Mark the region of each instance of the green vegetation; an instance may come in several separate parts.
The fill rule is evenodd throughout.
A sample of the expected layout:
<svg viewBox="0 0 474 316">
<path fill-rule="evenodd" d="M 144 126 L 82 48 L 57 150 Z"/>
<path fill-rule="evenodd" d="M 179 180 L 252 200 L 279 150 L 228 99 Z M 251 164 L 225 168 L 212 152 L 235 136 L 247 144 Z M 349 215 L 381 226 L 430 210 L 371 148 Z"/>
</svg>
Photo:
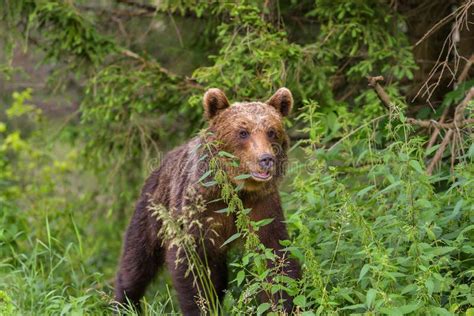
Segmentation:
<svg viewBox="0 0 474 316">
<path fill-rule="evenodd" d="M 220 307 L 211 287 L 202 306 L 211 311 L 222 310 L 225 315 L 279 313 L 281 305 L 259 302 L 254 298 L 259 289 L 286 290 L 295 297 L 295 314 L 474 315 L 474 214 L 473 75 L 474 47 L 472 40 L 473 1 L 399 1 L 308 1 L 159 1 L 107 0 L 96 1 L 0 0 L 0 99 L 0 315 L 112 314 L 113 283 L 124 231 L 144 179 L 158 164 L 163 153 L 198 133 L 204 126 L 201 101 L 206 88 L 219 87 L 232 100 L 266 99 L 282 85 L 294 92 L 295 108 L 287 124 L 292 143 L 288 172 L 281 193 L 292 240 L 283 243 L 302 264 L 303 278 L 295 281 L 281 275 L 273 285 L 266 280 L 279 269 L 267 269 L 265 262 L 276 258 L 259 244 L 253 231 L 266 222 L 251 223 L 225 173 L 213 164 L 213 183 L 221 188 L 229 211 L 238 213 L 240 233 L 231 237 L 247 241 L 231 255 L 230 289 Z M 143 304 L 145 314 L 180 313 L 169 278 L 164 272 L 149 290 Z M 165 235 L 188 246 L 192 257 L 192 243 L 179 229 L 187 219 L 169 219 Z M 368 87 L 367 77 L 382 75 L 386 81 L 372 81 Z M 166 212 L 157 207 L 156 215 L 165 218 Z M 205 279 L 205 266 L 197 272 Z M 438 126 L 439 135 L 429 142 Z"/>
</svg>

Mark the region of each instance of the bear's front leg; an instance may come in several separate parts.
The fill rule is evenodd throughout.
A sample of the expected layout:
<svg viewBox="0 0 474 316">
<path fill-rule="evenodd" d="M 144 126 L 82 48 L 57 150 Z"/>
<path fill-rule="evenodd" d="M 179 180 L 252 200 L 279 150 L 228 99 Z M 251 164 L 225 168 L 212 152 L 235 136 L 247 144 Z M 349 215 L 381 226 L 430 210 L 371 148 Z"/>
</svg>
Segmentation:
<svg viewBox="0 0 474 316">
<path fill-rule="evenodd" d="M 300 278 L 300 267 L 296 260 L 289 258 L 289 253 L 285 252 L 280 244 L 280 240 L 288 240 L 288 235 L 280 200 L 278 193 L 275 193 L 253 202 L 249 205 L 252 209 L 250 216 L 252 221 L 258 221 L 264 219 L 272 218 L 274 220 L 271 223 L 260 228 L 257 233 L 260 241 L 267 248 L 273 249 L 275 253 L 281 260 L 278 261 L 284 262 L 279 273 L 290 277 L 296 280 Z M 284 301 L 283 305 L 285 312 L 290 313 L 293 308 L 292 298 L 285 292 L 277 293 L 272 297 L 270 293 L 263 293 L 260 295 L 262 300 L 267 301 L 271 299 L 275 302 L 279 302 L 282 298 Z M 275 268 L 274 262 L 269 262 L 269 268 Z"/>
<path fill-rule="evenodd" d="M 227 273 L 226 254 L 218 252 L 212 251 L 212 245 L 208 245 L 208 250 L 206 251 L 200 247 L 196 249 L 189 250 L 195 254 L 189 253 L 186 255 L 183 250 L 178 253 L 178 248 L 174 246 L 166 252 L 166 262 L 173 280 L 173 284 L 177 292 L 178 299 L 182 313 L 186 316 L 191 315 L 199 315 L 217 311 L 209 311 L 210 300 L 213 300 L 215 308 L 219 309 L 227 286 Z M 195 262 L 189 263 L 187 258 L 194 256 L 195 255 L 204 265 Z M 210 271 L 210 280 L 207 275 L 207 271 Z M 213 288 L 209 294 L 210 287 Z M 189 271 L 190 267 L 194 270 Z"/>
</svg>

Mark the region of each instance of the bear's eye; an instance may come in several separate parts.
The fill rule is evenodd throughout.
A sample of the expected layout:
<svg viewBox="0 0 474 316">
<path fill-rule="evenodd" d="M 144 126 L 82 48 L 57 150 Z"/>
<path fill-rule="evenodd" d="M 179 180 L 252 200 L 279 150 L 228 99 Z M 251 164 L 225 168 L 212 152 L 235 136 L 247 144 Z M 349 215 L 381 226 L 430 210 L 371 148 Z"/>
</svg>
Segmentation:
<svg viewBox="0 0 474 316">
<path fill-rule="evenodd" d="M 268 137 L 271 139 L 275 139 L 277 135 L 275 130 L 271 129 L 267 132 Z"/>
<path fill-rule="evenodd" d="M 244 130 L 240 130 L 239 132 L 239 136 L 241 139 L 245 139 L 248 138 L 249 134 L 248 131 Z"/>
</svg>

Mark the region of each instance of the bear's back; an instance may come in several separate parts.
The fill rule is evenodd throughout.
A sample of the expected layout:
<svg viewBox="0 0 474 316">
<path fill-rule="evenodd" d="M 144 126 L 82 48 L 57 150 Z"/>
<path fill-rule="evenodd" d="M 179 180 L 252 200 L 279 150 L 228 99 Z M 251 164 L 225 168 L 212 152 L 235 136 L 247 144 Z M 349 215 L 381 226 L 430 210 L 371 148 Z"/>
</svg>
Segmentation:
<svg viewBox="0 0 474 316">
<path fill-rule="evenodd" d="M 142 197 L 146 195 L 154 203 L 162 205 L 170 210 L 179 210 L 182 208 L 184 199 L 188 188 L 196 184 L 205 167 L 200 161 L 200 157 L 199 150 L 201 142 L 201 137 L 195 137 L 186 143 L 174 149 L 166 154 L 161 163 L 158 169 L 152 172 L 146 181 L 142 191 Z"/>
</svg>

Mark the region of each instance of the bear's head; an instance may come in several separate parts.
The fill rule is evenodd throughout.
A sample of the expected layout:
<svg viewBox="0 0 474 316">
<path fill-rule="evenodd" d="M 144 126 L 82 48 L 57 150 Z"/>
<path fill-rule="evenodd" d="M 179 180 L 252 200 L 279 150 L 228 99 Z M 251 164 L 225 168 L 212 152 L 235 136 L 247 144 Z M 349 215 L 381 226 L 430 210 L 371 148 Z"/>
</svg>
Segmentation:
<svg viewBox="0 0 474 316">
<path fill-rule="evenodd" d="M 240 180 L 233 180 L 238 184 L 243 184 L 244 190 L 251 191 L 266 190 L 274 186 L 284 173 L 287 161 L 287 152 L 290 141 L 284 128 L 283 118 L 289 115 L 293 105 L 292 93 L 287 88 L 281 88 L 269 99 L 265 102 L 238 102 L 231 105 L 222 90 L 212 88 L 205 93 L 203 102 L 206 117 L 209 122 L 209 129 L 213 134 L 219 145 L 219 149 L 229 153 L 236 157 L 239 161 L 238 167 L 226 168 L 231 175 L 231 179 L 235 179 L 236 174 L 245 174 L 250 176 Z"/>
</svg>

